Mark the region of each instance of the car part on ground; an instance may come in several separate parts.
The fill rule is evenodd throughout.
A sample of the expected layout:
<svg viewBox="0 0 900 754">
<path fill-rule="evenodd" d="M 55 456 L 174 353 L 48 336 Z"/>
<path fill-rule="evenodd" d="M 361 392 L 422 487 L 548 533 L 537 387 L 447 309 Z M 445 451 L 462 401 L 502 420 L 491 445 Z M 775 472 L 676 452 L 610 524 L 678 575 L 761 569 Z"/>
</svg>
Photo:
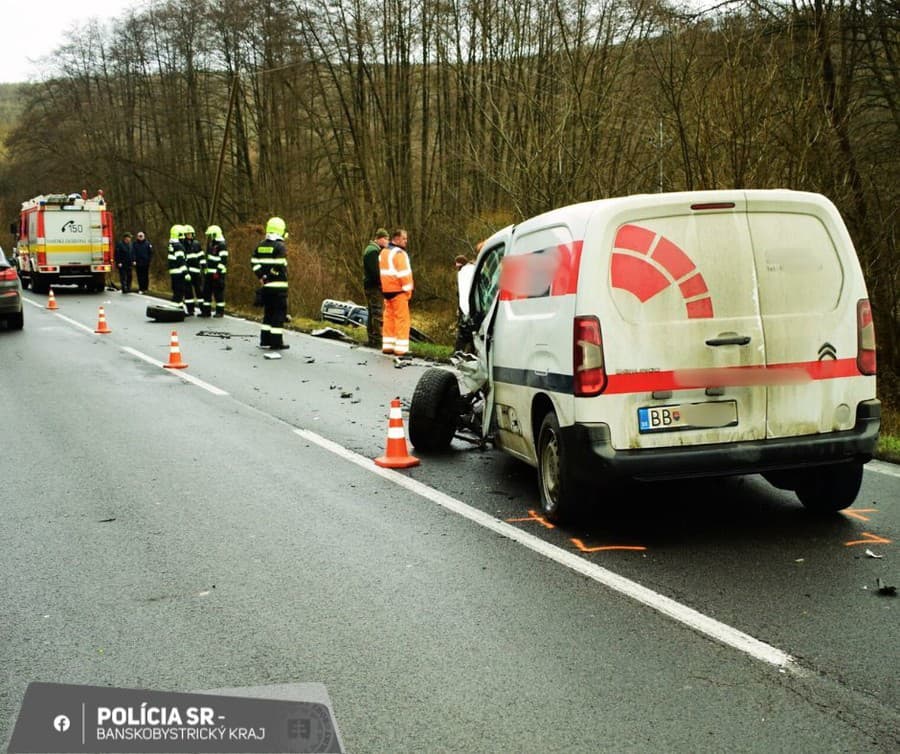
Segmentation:
<svg viewBox="0 0 900 754">
<path fill-rule="evenodd" d="M 171 304 L 152 304 L 147 306 L 146 311 L 146 316 L 158 322 L 168 323 L 185 321 L 185 312 L 182 306 Z"/>
</svg>

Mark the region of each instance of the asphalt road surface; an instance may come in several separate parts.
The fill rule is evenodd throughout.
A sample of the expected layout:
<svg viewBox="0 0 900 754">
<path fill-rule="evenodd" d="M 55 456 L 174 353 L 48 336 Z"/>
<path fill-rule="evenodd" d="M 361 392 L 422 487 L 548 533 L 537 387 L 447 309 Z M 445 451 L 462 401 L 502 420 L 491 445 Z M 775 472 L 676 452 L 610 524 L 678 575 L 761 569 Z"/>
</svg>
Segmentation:
<svg viewBox="0 0 900 754">
<path fill-rule="evenodd" d="M 455 441 L 454 450 L 404 472 L 382 471 L 371 460 L 384 452 L 390 399 L 408 400 L 426 363 L 399 368 L 379 353 L 339 342 L 290 333 L 284 359 L 269 362 L 257 348 L 258 325 L 238 319 L 190 319 L 175 325 L 186 370 L 167 370 L 172 326 L 145 319 L 146 296 L 58 291 L 59 311 L 46 311 L 46 297 L 28 293 L 23 332 L 0 331 L 0 471 L 0 743 L 7 744 L 29 681 L 174 691 L 319 683 L 326 687 L 347 752 L 592 752 L 603 751 L 894 752 L 900 749 L 899 598 L 880 594 L 878 586 L 900 585 L 900 468 L 870 463 L 854 508 L 827 518 L 808 515 L 791 494 L 775 490 L 759 478 L 622 486 L 593 503 L 573 526 L 552 527 L 538 517 L 534 470 L 500 454 Z M 101 303 L 112 333 L 94 334 Z"/>
</svg>

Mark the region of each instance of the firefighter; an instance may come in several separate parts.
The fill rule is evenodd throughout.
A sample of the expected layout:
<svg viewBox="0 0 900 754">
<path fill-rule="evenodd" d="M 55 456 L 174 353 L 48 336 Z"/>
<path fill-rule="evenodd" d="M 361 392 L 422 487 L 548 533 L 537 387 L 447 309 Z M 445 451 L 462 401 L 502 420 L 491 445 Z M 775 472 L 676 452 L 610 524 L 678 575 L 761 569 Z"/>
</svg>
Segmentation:
<svg viewBox="0 0 900 754">
<path fill-rule="evenodd" d="M 179 304 L 183 304 L 187 282 L 188 273 L 186 264 L 184 248 L 182 241 L 183 237 L 183 229 L 181 225 L 173 225 L 170 230 L 168 248 L 167 261 L 172 291 L 172 302 Z"/>
<path fill-rule="evenodd" d="M 190 225 L 183 225 L 184 237 L 183 242 L 187 269 L 190 276 L 186 278 L 185 293 L 185 310 L 188 315 L 193 315 L 195 310 L 200 311 L 203 292 L 205 259 L 205 255 L 199 242 L 195 237 L 194 227 Z"/>
<path fill-rule="evenodd" d="M 251 259 L 252 270 L 261 284 L 264 311 L 260 334 L 259 347 L 274 350 L 286 349 L 290 346 L 283 341 L 283 326 L 287 317 L 288 285 L 286 247 L 284 241 L 287 236 L 285 221 L 278 217 L 272 217 L 267 221 L 265 239 L 258 244 Z"/>
<path fill-rule="evenodd" d="M 200 316 L 205 317 L 211 316 L 213 299 L 215 299 L 215 317 L 224 317 L 225 309 L 224 293 L 228 259 L 228 251 L 227 244 L 220 226 L 210 225 L 205 232 L 207 241 L 206 245 L 202 300 Z"/>
<path fill-rule="evenodd" d="M 408 235 L 406 229 L 397 229 L 392 233 L 389 245 L 382 249 L 379 255 L 380 276 L 384 306 L 382 334 L 382 352 L 407 359 L 409 348 L 409 336 L 411 324 L 409 309 L 409 303 L 413 290 L 413 277 L 406 248 L 408 240 Z"/>
</svg>

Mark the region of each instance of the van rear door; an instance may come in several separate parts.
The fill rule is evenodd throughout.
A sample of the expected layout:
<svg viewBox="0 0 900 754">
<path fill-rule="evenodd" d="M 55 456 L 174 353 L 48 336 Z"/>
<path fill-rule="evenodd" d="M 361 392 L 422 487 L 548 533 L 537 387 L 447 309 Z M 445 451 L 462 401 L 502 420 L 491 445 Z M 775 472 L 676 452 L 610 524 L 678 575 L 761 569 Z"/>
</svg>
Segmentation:
<svg viewBox="0 0 900 754">
<path fill-rule="evenodd" d="M 689 195 L 639 198 L 611 217 L 597 219 L 607 229 L 593 237 L 604 236 L 608 260 L 606 288 L 599 311 L 608 384 L 600 396 L 577 399 L 578 421 L 602 421 L 610 426 L 613 446 L 624 449 L 735 442 L 766 437 L 766 388 L 756 382 L 766 365 L 766 348 L 756 290 L 756 269 L 742 192 L 729 192 L 724 196 Z M 591 315 L 590 301 L 580 295 L 578 315 Z M 585 248 L 585 261 L 599 258 Z M 586 270 L 582 262 L 581 284 L 584 291 Z"/>
<path fill-rule="evenodd" d="M 873 380 L 861 375 L 857 367 L 857 304 L 866 297 L 861 271 L 846 228 L 833 205 L 821 196 L 794 192 L 748 192 L 748 219 L 759 283 L 759 300 L 766 345 L 767 367 L 767 437 L 788 437 L 850 429 L 855 423 L 857 402 L 874 397 Z"/>
</svg>

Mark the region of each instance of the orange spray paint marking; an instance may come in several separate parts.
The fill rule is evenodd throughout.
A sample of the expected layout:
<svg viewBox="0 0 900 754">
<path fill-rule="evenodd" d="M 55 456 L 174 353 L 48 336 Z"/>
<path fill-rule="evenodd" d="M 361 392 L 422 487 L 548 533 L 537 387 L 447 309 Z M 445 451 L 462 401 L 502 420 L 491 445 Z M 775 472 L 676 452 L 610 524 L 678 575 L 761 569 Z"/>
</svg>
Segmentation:
<svg viewBox="0 0 900 754">
<path fill-rule="evenodd" d="M 538 515 L 534 510 L 528 510 L 528 517 L 506 519 L 507 523 L 536 521 L 546 528 L 554 530 L 555 526 L 547 521 L 543 517 Z"/>
<path fill-rule="evenodd" d="M 870 521 L 869 517 L 864 514 L 877 512 L 877 509 L 849 509 L 841 511 L 844 515 L 863 521 Z"/>
<path fill-rule="evenodd" d="M 607 546 L 587 547 L 579 538 L 572 538 L 571 540 L 580 552 L 589 553 L 604 551 L 619 550 L 634 551 L 645 551 L 647 548 L 643 546 L 635 546 L 615 545 Z"/>
<path fill-rule="evenodd" d="M 867 544 L 891 544 L 892 540 L 884 538 L 868 532 L 862 532 L 861 534 L 866 539 L 844 542 L 845 546 L 851 546 Z"/>
</svg>

